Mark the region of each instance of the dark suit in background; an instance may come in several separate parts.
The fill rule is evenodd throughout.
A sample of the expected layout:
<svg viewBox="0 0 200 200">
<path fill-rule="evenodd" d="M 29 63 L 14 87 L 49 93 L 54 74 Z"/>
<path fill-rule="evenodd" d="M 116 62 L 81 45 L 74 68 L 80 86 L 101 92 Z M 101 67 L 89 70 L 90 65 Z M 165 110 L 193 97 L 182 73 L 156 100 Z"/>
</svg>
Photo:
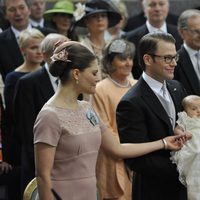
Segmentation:
<svg viewBox="0 0 200 200">
<path fill-rule="evenodd" d="M 6 186 L 6 192 L 7 196 L 6 200 L 13 200 L 13 199 L 17 200 L 21 200 L 20 189 L 20 184 L 19 186 L 20 178 L 20 167 L 16 166 L 15 167 L 15 162 L 14 164 L 8 161 L 8 156 L 10 148 L 10 144 L 11 145 L 7 139 L 7 138 L 4 131 L 4 122 L 1 120 L 4 119 L 4 118 L 5 113 L 2 98 L 1 93 L 0 95 L 0 126 L 1 124 L 0 130 L 0 134 L 2 145 L 2 153 L 3 161 L 12 165 L 12 169 L 8 170 L 8 172 L 2 173 L 0 173 L 0 186 Z M 18 149 L 15 150 L 18 151 Z"/>
<path fill-rule="evenodd" d="M 138 44 L 141 38 L 145 35 L 149 33 L 148 28 L 147 30 L 146 22 L 145 24 L 132 31 L 128 32 L 125 36 L 125 40 L 126 39 L 131 42 L 135 44 L 136 48 L 136 53 L 134 59 L 134 66 L 132 70 L 132 73 L 135 79 L 139 79 L 140 76 L 142 72 L 142 70 L 139 64 L 138 57 L 138 53 L 137 48 L 138 50 Z M 177 27 L 173 25 L 168 24 L 167 27 L 167 32 L 171 34 L 176 40 L 176 47 L 177 51 L 181 46 L 182 44 L 182 40 L 177 30 Z"/>
<path fill-rule="evenodd" d="M 16 38 L 11 28 L 6 29 L 8 30 L 3 31 L 0 35 L 0 72 L 4 81 L 7 73 L 13 70 L 19 66 L 23 63 L 23 57 L 20 51 L 19 46 L 17 42 Z"/>
<path fill-rule="evenodd" d="M 198 65 L 200 65 L 200 59 L 197 63 L 197 59 L 199 59 L 197 55 L 200 51 L 200 30 L 199 32 L 200 26 L 200 10 L 194 9 L 189 9 L 182 12 L 179 17 L 178 24 L 179 32 L 184 42 L 184 43 L 178 52 L 179 54 L 179 60 L 175 69 L 174 78 L 175 79 L 181 82 L 189 94 L 198 95 L 200 95 L 200 70 Z"/>
<path fill-rule="evenodd" d="M 139 27 L 140 26 L 144 25 L 146 21 L 146 18 L 144 12 L 142 12 L 137 15 L 132 16 L 129 18 L 128 19 L 126 25 L 124 29 L 125 32 L 131 31 Z M 178 17 L 179 16 L 169 13 L 166 19 L 167 24 L 171 24 L 176 26 L 177 25 Z"/>
<path fill-rule="evenodd" d="M 179 60 L 177 64 L 177 67 L 175 68 L 174 79 L 179 81 L 182 83 L 186 90 L 188 94 L 199 95 L 200 97 L 200 84 L 199 80 L 195 71 L 191 60 L 189 56 L 189 55 L 183 45 L 180 50 L 178 52 L 179 56 Z"/>
<path fill-rule="evenodd" d="M 162 105 L 155 94 L 147 84 L 141 77 L 136 85 L 127 92 L 120 102 L 117 109 L 117 120 L 120 139 L 121 143 L 139 143 L 157 140 L 173 134 L 173 128 L 167 115 Z M 129 168 L 135 172 L 133 188 L 133 200 L 183 200 L 186 193 L 184 186 L 178 181 L 178 173 L 176 169 L 176 165 L 171 162 L 169 158 L 170 156 L 170 152 L 161 150 L 133 159 L 127 159 L 126 162 Z M 167 81 L 167 87 L 170 93 L 174 103 L 176 111 L 177 112 L 181 111 L 181 104 L 182 98 L 186 95 L 185 91 L 178 82 L 172 81 Z M 180 196 L 183 195 L 183 198 Z"/>
<path fill-rule="evenodd" d="M 22 146 L 21 159 L 22 192 L 31 179 L 35 177 L 34 157 L 33 138 L 33 126 L 38 113 L 43 106 L 49 99 L 54 93 L 54 90 L 48 74 L 44 66 L 43 68 L 35 72 L 26 75 L 19 79 L 18 83 L 16 87 L 16 94 L 14 98 L 14 109 L 15 129 L 16 127 L 15 133 L 19 137 Z"/>
</svg>

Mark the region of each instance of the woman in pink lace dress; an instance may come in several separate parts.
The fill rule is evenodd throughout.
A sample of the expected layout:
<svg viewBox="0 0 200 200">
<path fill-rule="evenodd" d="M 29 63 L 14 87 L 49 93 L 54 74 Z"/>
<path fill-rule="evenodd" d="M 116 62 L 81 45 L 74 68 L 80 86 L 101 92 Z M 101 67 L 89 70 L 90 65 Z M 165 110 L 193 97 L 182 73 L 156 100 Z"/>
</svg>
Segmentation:
<svg viewBox="0 0 200 200">
<path fill-rule="evenodd" d="M 36 175 L 40 200 L 53 200 L 52 188 L 58 193 L 62 200 L 96 200 L 96 182 L 95 169 L 98 152 L 100 147 L 107 151 L 114 156 L 124 158 L 139 156 L 160 149 L 170 149 L 177 150 L 181 148 L 186 136 L 172 136 L 154 142 L 142 144 L 120 144 L 112 135 L 87 101 L 78 101 L 77 98 L 80 93 L 94 94 L 97 81 L 97 74 L 98 70 L 96 57 L 84 46 L 77 42 L 70 41 L 58 45 L 54 52 L 50 69 L 51 74 L 59 78 L 59 85 L 55 94 L 44 106 L 37 117 L 34 128 L 35 161 L 36 169 Z"/>
</svg>

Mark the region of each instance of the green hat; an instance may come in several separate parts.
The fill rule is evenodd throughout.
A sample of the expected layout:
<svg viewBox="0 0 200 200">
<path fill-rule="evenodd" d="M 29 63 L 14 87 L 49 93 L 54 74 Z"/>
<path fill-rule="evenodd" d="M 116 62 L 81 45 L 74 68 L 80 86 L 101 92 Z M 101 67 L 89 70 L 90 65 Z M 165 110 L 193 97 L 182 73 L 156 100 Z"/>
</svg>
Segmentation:
<svg viewBox="0 0 200 200">
<path fill-rule="evenodd" d="M 44 17 L 45 19 L 49 19 L 51 18 L 53 14 L 58 13 L 63 13 L 73 16 L 74 8 L 74 4 L 71 2 L 67 0 L 62 0 L 57 2 L 56 2 L 53 7 L 53 8 L 48 10 L 45 12 L 44 13 Z"/>
</svg>

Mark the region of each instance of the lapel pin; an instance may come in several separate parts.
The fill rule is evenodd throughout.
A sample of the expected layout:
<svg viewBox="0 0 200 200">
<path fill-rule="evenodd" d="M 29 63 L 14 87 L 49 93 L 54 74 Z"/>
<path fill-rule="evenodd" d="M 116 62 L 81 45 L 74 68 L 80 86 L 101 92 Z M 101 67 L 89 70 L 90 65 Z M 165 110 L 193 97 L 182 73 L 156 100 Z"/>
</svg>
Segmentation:
<svg viewBox="0 0 200 200">
<path fill-rule="evenodd" d="M 98 124 L 99 124 L 99 120 L 97 116 L 94 111 L 90 110 L 89 110 L 86 115 L 88 120 L 89 120 L 92 125 L 94 126 Z"/>
</svg>

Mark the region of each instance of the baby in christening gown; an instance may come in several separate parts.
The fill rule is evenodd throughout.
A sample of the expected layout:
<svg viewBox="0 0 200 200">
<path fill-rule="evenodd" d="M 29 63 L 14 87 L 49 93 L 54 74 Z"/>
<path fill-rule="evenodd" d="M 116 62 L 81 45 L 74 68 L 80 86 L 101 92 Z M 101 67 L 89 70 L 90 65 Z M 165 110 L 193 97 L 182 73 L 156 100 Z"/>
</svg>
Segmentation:
<svg viewBox="0 0 200 200">
<path fill-rule="evenodd" d="M 189 200 L 200 200 L 200 97 L 195 95 L 191 95 L 184 98 L 182 103 L 184 108 L 183 112 L 178 113 L 178 117 L 177 124 L 178 124 L 174 130 L 175 134 L 180 134 L 186 131 L 191 133 L 192 135 L 192 139 L 187 141 L 181 150 L 180 150 L 176 152 L 172 152 L 172 156 L 171 158 L 173 162 L 177 165 L 177 168 L 179 172 L 179 180 L 187 187 L 188 199 Z"/>
</svg>

